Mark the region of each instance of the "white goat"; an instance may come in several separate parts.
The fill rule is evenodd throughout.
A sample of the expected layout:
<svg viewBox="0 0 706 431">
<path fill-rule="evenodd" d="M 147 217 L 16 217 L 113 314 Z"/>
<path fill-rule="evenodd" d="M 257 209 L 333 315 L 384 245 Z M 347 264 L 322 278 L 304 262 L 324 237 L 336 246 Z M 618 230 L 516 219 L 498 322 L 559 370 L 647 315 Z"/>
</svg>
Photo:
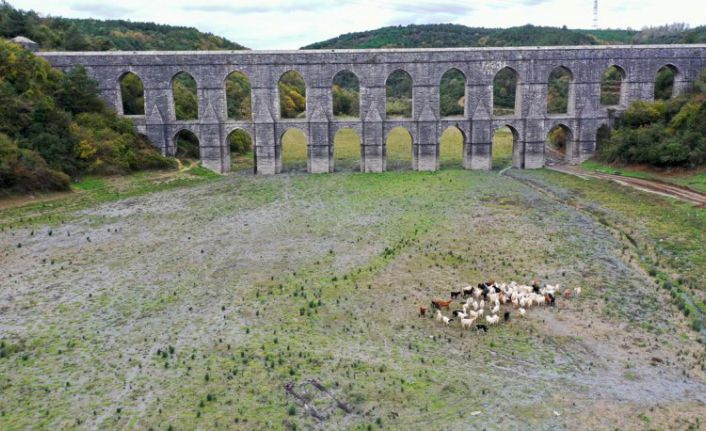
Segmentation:
<svg viewBox="0 0 706 431">
<path fill-rule="evenodd" d="M 493 293 L 487 295 L 489 302 L 492 303 L 498 302 L 499 298 L 499 294 L 497 293 Z"/>
<path fill-rule="evenodd" d="M 495 315 L 491 316 L 486 316 L 486 321 L 491 325 L 497 324 L 499 321 L 500 317 L 498 315 Z"/>
<path fill-rule="evenodd" d="M 461 324 L 464 329 L 469 328 L 471 328 L 476 318 L 463 318 L 459 321 L 461 321 Z"/>
</svg>

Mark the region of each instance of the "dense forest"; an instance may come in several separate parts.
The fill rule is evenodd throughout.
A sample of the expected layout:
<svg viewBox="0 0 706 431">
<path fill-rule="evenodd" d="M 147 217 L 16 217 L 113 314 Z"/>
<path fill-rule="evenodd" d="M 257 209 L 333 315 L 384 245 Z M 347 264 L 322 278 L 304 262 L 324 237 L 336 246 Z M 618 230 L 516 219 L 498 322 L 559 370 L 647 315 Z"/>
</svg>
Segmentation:
<svg viewBox="0 0 706 431">
<path fill-rule="evenodd" d="M 641 30 L 586 30 L 536 26 L 528 25 L 503 29 L 475 28 L 454 24 L 439 24 L 413 25 L 388 27 L 362 32 L 350 33 L 303 47 L 303 49 L 354 49 L 377 48 L 413 48 L 534 46 L 587 45 L 614 44 L 643 44 L 706 43 L 706 26 L 701 26 L 691 29 L 682 24 L 677 24 L 646 28 Z"/>
<path fill-rule="evenodd" d="M 70 180 L 86 174 L 120 174 L 142 169 L 173 168 L 177 165 L 174 160 L 164 157 L 142 137 L 136 133 L 130 120 L 121 118 L 106 108 L 105 103 L 99 98 L 95 82 L 88 78 L 84 69 L 78 68 L 64 74 L 50 67 L 47 62 L 15 44 L 0 40 L 0 194 L 40 191 L 64 190 L 69 188 Z"/>
<path fill-rule="evenodd" d="M 13 8 L 10 4 L 3 0 L 0 4 L 0 37 L 9 38 L 20 35 L 30 38 L 39 44 L 42 50 L 66 50 L 70 51 L 93 50 L 99 51 L 114 50 L 200 50 L 245 49 L 243 46 L 212 34 L 200 32 L 194 28 L 117 20 L 74 19 L 55 17 L 43 17 L 32 11 L 24 11 Z"/>
</svg>

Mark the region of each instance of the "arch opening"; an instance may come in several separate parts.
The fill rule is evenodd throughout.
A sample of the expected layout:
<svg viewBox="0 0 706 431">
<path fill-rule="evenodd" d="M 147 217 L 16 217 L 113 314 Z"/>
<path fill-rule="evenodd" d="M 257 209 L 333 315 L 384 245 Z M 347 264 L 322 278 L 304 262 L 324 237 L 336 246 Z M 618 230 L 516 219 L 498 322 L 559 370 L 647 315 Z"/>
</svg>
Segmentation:
<svg viewBox="0 0 706 431">
<path fill-rule="evenodd" d="M 413 103 L 412 79 L 408 72 L 398 69 L 391 73 L 386 80 L 386 113 L 388 117 L 395 118 L 412 118 Z"/>
<path fill-rule="evenodd" d="M 571 160 L 573 137 L 572 131 L 565 124 L 558 124 L 548 131 L 545 148 L 545 164 L 563 163 Z"/>
<path fill-rule="evenodd" d="M 280 78 L 278 82 L 280 109 L 280 117 L 284 119 L 302 119 L 306 117 L 306 84 L 301 74 L 293 69 L 284 73 Z"/>
<path fill-rule="evenodd" d="M 198 108 L 197 85 L 195 79 L 189 74 L 185 72 L 178 72 L 172 79 L 172 89 L 174 104 L 174 109 L 176 120 L 193 120 L 198 119 Z"/>
<path fill-rule="evenodd" d="M 127 72 L 121 76 L 119 81 L 120 85 L 123 114 L 125 115 L 145 115 L 144 85 L 142 81 L 135 73 Z"/>
<path fill-rule="evenodd" d="M 548 79 L 547 96 L 547 113 L 552 114 L 565 114 L 569 113 L 571 105 L 573 75 L 569 69 L 563 66 L 560 66 L 551 71 Z"/>
<path fill-rule="evenodd" d="M 597 129 L 596 136 L 596 147 L 594 150 L 594 154 L 598 154 L 602 150 L 604 145 L 611 136 L 611 129 L 608 125 L 604 124 Z"/>
<path fill-rule="evenodd" d="M 392 129 L 388 134 L 386 141 L 386 164 L 387 170 L 399 170 L 408 169 L 413 167 L 413 139 L 411 133 L 404 127 L 399 126 Z"/>
<path fill-rule="evenodd" d="M 601 78 L 600 87 L 600 103 L 604 106 L 615 106 L 622 105 L 624 89 L 623 90 L 623 85 L 626 75 L 624 70 L 618 66 L 612 65 L 605 70 Z"/>
<path fill-rule="evenodd" d="M 654 96 L 655 100 L 668 100 L 674 96 L 674 90 L 675 82 L 678 72 L 677 68 L 672 65 L 665 65 L 658 70 L 655 79 L 655 85 Z"/>
<path fill-rule="evenodd" d="M 289 128 L 281 135 L 281 154 L 282 172 L 306 172 L 308 165 L 308 144 L 306 135 L 300 130 L 296 128 Z"/>
<path fill-rule="evenodd" d="M 225 80 L 226 102 L 227 117 L 230 119 L 241 120 L 251 120 L 252 116 L 251 107 L 252 103 L 251 98 L 251 87 L 249 78 L 242 72 L 236 71 L 229 74 Z"/>
<path fill-rule="evenodd" d="M 464 74 L 456 68 L 452 68 L 445 72 L 442 77 L 440 83 L 440 113 L 441 117 L 460 116 L 465 116 L 465 99 L 466 79 Z"/>
<path fill-rule="evenodd" d="M 255 161 L 254 148 L 252 138 L 249 133 L 241 129 L 234 129 L 227 137 L 226 142 L 229 149 L 231 165 L 231 171 L 244 173 L 247 172 L 255 172 Z"/>
<path fill-rule="evenodd" d="M 497 72 L 493 80 L 493 115 L 497 116 L 512 115 L 516 114 L 518 103 L 518 73 L 513 69 L 509 67 L 505 67 Z"/>
<path fill-rule="evenodd" d="M 189 162 L 200 159 L 200 145 L 198 137 L 191 131 L 186 129 L 181 129 L 175 136 L 175 143 L 176 151 L 175 155 L 178 159 Z"/>
<path fill-rule="evenodd" d="M 334 154 L 334 171 L 361 171 L 361 144 L 359 135 L 353 128 L 343 128 L 336 133 L 333 140 Z"/>
<path fill-rule="evenodd" d="M 464 157 L 464 140 L 465 140 L 463 132 L 457 126 L 450 126 L 442 132 L 439 142 L 439 168 L 448 168 L 463 167 Z"/>
<path fill-rule="evenodd" d="M 359 118 L 360 114 L 360 90 L 359 81 L 356 75 L 352 71 L 345 70 L 339 72 L 334 76 L 332 85 L 333 111 L 334 116 L 338 118 Z"/>
<path fill-rule="evenodd" d="M 491 166 L 493 170 L 500 170 L 511 166 L 524 167 L 523 164 L 520 149 L 518 145 L 519 135 L 517 131 L 512 127 L 508 126 L 503 126 L 496 129 L 493 133 L 491 148 Z"/>
</svg>

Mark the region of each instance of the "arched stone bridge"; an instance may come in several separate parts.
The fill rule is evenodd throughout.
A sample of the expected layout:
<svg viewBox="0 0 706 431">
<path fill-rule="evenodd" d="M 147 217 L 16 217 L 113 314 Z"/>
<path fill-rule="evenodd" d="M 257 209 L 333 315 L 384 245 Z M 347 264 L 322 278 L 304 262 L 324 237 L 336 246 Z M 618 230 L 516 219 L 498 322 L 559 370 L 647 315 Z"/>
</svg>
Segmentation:
<svg viewBox="0 0 706 431">
<path fill-rule="evenodd" d="M 468 169 L 489 169 L 491 165 L 491 146 L 493 130 L 508 125 L 514 134 L 513 167 L 535 168 L 544 166 L 546 135 L 552 127 L 562 125 L 571 132 L 566 157 L 571 162 L 581 162 L 594 154 L 598 127 L 610 123 L 614 111 L 619 111 L 636 99 L 654 99 L 655 76 L 660 68 L 667 65 L 675 71 L 674 94 L 685 91 L 706 66 L 706 45 L 666 45 L 662 46 L 613 46 L 347 50 L 157 52 L 47 52 L 39 54 L 60 70 L 83 65 L 97 82 L 103 97 L 119 114 L 123 112 L 119 80 L 127 72 L 135 73 L 144 82 L 145 116 L 131 116 L 139 130 L 167 155 L 175 154 L 175 137 L 183 129 L 191 130 L 199 139 L 203 165 L 219 172 L 227 172 L 231 166 L 227 136 L 235 129 L 243 129 L 252 136 L 255 144 L 256 173 L 273 174 L 281 171 L 282 136 L 289 127 L 302 130 L 308 138 L 308 172 L 333 172 L 333 137 L 341 128 L 353 128 L 361 137 L 361 171 L 382 172 L 386 166 L 385 138 L 393 127 L 406 127 L 413 139 L 413 168 L 420 170 L 436 170 L 439 165 L 439 137 L 447 127 L 456 126 L 464 136 L 464 167 Z M 332 79 L 343 69 L 355 73 L 360 84 L 360 117 L 356 119 L 337 119 L 332 112 Z M 303 119 L 280 119 L 278 83 L 281 76 L 290 69 L 299 72 L 306 83 L 306 113 Z M 413 117 L 406 119 L 386 118 L 386 79 L 399 68 L 411 76 L 413 84 Z M 226 116 L 225 78 L 235 70 L 244 73 L 251 81 L 252 121 L 234 121 Z M 440 113 L 440 79 L 449 69 L 458 69 L 466 78 L 464 116 L 442 117 Z M 179 72 L 188 72 L 197 82 L 198 120 L 176 121 L 171 80 Z M 493 116 L 493 81 L 496 73 L 506 67 L 512 68 L 518 75 L 515 114 L 503 116 Z M 565 114 L 547 114 L 547 85 L 550 72 L 561 66 L 571 73 L 568 108 Z M 619 105 L 603 107 L 599 101 L 601 76 L 609 66 L 617 66 L 623 75 Z"/>
</svg>

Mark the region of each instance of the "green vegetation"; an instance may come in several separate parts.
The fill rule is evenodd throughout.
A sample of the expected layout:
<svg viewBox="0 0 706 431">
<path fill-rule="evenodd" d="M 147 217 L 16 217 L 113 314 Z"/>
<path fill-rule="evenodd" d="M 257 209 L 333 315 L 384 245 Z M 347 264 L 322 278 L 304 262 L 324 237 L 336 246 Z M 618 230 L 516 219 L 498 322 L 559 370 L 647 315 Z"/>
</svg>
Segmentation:
<svg viewBox="0 0 706 431">
<path fill-rule="evenodd" d="M 123 105 L 123 114 L 128 115 L 145 115 L 144 98 L 144 87 L 140 78 L 136 75 L 134 73 L 128 72 L 120 79 L 121 97 Z"/>
<path fill-rule="evenodd" d="M 0 230 L 20 225 L 28 227 L 44 224 L 54 225 L 60 221 L 67 222 L 79 216 L 77 212 L 98 205 L 157 192 L 189 187 L 222 178 L 222 176 L 200 166 L 193 165 L 180 170 L 136 172 L 118 176 L 86 176 L 71 184 L 72 192 L 68 194 L 49 194 L 31 198 L 16 197 L 4 202 L 0 209 Z"/>
<path fill-rule="evenodd" d="M 456 69 L 452 69 L 443 74 L 440 84 L 440 110 L 441 116 L 462 116 L 464 113 L 465 97 L 465 86 L 466 82 L 464 74 Z"/>
<path fill-rule="evenodd" d="M 226 92 L 227 112 L 228 118 L 239 120 L 248 120 L 252 119 L 251 104 L 252 106 L 250 81 L 246 75 L 240 72 L 232 72 L 226 79 Z"/>
<path fill-rule="evenodd" d="M 600 103 L 604 106 L 614 106 L 620 104 L 620 98 L 622 83 L 624 76 L 624 72 L 619 68 L 615 66 L 610 66 L 604 73 L 601 78 L 601 86 Z"/>
<path fill-rule="evenodd" d="M 353 129 L 346 128 L 339 131 L 334 138 L 334 167 L 335 171 L 360 171 L 361 147 L 360 138 Z"/>
<path fill-rule="evenodd" d="M 706 42 L 706 25 L 690 29 L 680 24 L 646 28 L 640 31 L 630 30 L 586 30 L 536 26 L 528 25 L 504 29 L 474 28 L 453 24 L 438 24 L 418 25 L 412 24 L 405 26 L 392 26 L 363 32 L 349 33 L 324 41 L 305 46 L 304 49 L 330 49 L 401 48 L 466 47 L 539 46 L 582 45 L 615 44 L 702 43 Z"/>
<path fill-rule="evenodd" d="M 334 76 L 332 89 L 333 99 L 333 112 L 336 117 L 359 117 L 360 94 L 359 81 L 355 74 L 349 71 L 341 71 Z"/>
<path fill-rule="evenodd" d="M 559 125 L 550 130 L 547 136 L 547 142 L 548 157 L 557 160 L 564 160 L 567 152 L 567 146 L 571 138 L 571 134 L 570 130 L 563 126 Z"/>
<path fill-rule="evenodd" d="M 671 66 L 663 66 L 658 72 L 655 81 L 655 91 L 654 98 L 657 100 L 669 100 L 673 95 L 673 91 L 676 72 Z"/>
<path fill-rule="evenodd" d="M 507 127 L 501 127 L 495 131 L 492 141 L 492 165 L 493 169 L 501 169 L 509 167 L 512 165 L 512 161 L 514 141 L 512 131 Z"/>
<path fill-rule="evenodd" d="M 562 114 L 568 112 L 568 105 L 571 81 L 573 79 L 570 71 L 563 67 L 558 67 L 551 72 L 548 79 L 547 98 L 547 113 L 552 114 Z"/>
<path fill-rule="evenodd" d="M 3 377 L 0 423 L 2 430 L 43 428 L 148 429 L 211 429 L 217 424 L 234 430 L 349 429 L 444 429 L 491 428 L 502 415 L 504 427 L 541 429 L 562 411 L 562 427 L 600 429 L 618 420 L 626 430 L 641 427 L 634 413 L 658 404 L 693 419 L 704 407 L 686 397 L 699 391 L 704 352 L 696 334 L 670 303 L 671 293 L 631 264 L 623 246 L 634 249 L 612 226 L 623 228 L 645 254 L 659 256 L 658 268 L 668 269 L 674 285 L 698 302 L 703 288 L 705 223 L 701 209 L 594 180 L 585 180 L 547 171 L 510 171 L 503 175 L 449 168 L 435 173 L 402 171 L 377 174 L 289 175 L 262 177 L 232 175 L 193 179 L 199 186 L 155 193 L 86 208 L 74 206 L 74 201 L 144 174 L 82 182 L 84 192 L 40 206 L 0 211 L 0 242 L 4 264 L 13 269 L 13 282 L 0 284 L 0 295 L 14 297 L 2 311 L 4 330 L 0 342 L 0 373 Z M 539 277 L 543 282 L 582 287 L 584 293 L 553 308 L 534 307 L 522 321 L 518 316 L 481 334 L 418 317 L 418 308 L 453 288 L 489 278 L 524 281 Z M 313 377 L 357 412 L 347 416 L 337 409 L 326 423 L 318 424 L 282 389 L 289 381 L 297 385 Z M 651 418 L 654 428 L 669 428 L 675 420 L 661 413 Z M 675 369 L 671 374 L 649 363 L 655 355 Z M 624 400 L 626 383 L 644 398 Z M 594 363 L 612 377 L 596 383 Z M 179 176 L 169 178 L 149 186 L 169 188 Z"/>
<path fill-rule="evenodd" d="M 706 163 L 706 93 L 706 71 L 696 83 L 694 90 L 690 93 L 667 100 L 647 101 L 637 101 L 630 106 L 618 121 L 615 128 L 607 139 L 603 140 L 597 151 L 599 160 L 611 163 L 644 164 L 659 167 L 697 167 Z"/>
<path fill-rule="evenodd" d="M 412 118 L 412 103 L 413 99 L 412 86 L 412 78 L 408 73 L 402 70 L 396 70 L 387 77 L 386 86 L 386 105 L 387 115 L 391 117 L 408 118 Z"/>
<path fill-rule="evenodd" d="M 413 142 L 412 137 L 408 131 L 400 126 L 392 129 L 386 138 L 386 170 L 390 171 L 401 170 L 409 170 L 412 166 L 412 160 Z"/>
<path fill-rule="evenodd" d="M 440 169 L 454 168 L 458 169 L 463 167 L 464 157 L 463 158 L 464 144 L 464 137 L 462 132 L 456 127 L 451 126 L 444 130 L 440 138 L 439 155 L 439 165 Z"/>
<path fill-rule="evenodd" d="M 280 112 L 281 118 L 304 118 L 306 115 L 306 85 L 302 75 L 295 71 L 288 71 L 282 75 L 278 83 L 280 104 Z"/>
<path fill-rule="evenodd" d="M 25 36 L 39 43 L 42 50 L 92 51 L 121 50 L 199 50 L 244 49 L 244 47 L 220 37 L 198 31 L 194 28 L 116 20 L 73 19 L 41 16 L 32 10 L 28 12 L 16 9 L 4 0 L 0 4 L 0 37 L 11 38 L 17 36 Z"/>
<path fill-rule="evenodd" d="M 706 193 L 706 174 L 703 169 L 695 170 L 673 169 L 658 169 L 646 167 L 604 163 L 598 160 L 589 160 L 580 165 L 585 169 L 598 172 L 629 177 L 645 179 L 674 184 L 690 188 L 694 190 Z"/>
<path fill-rule="evenodd" d="M 195 79 L 189 74 L 185 72 L 181 72 L 172 77 L 172 87 L 174 103 L 175 115 L 177 120 L 193 120 L 198 119 L 198 104 L 197 85 Z"/>
<path fill-rule="evenodd" d="M 517 72 L 510 68 L 506 67 L 502 69 L 495 75 L 493 83 L 493 115 L 509 115 L 514 114 L 516 102 L 517 78 Z"/>
<path fill-rule="evenodd" d="M 578 31 L 548 27 L 536 27 L 530 25 L 505 29 L 474 28 L 453 24 L 429 24 L 386 27 L 369 31 L 344 34 L 335 38 L 305 46 L 304 49 L 326 49 L 330 48 L 345 49 L 386 48 L 422 48 L 445 47 L 490 46 L 575 45 L 592 44 L 598 43 L 595 39 Z"/>
<path fill-rule="evenodd" d="M 579 178 L 541 169 L 540 171 L 512 173 L 565 196 L 572 196 L 572 201 L 612 228 L 626 243 L 624 253 L 629 248 L 635 263 L 640 265 L 662 287 L 668 291 L 674 302 L 684 313 L 691 322 L 692 328 L 698 332 L 703 328 L 706 311 L 706 291 L 703 287 L 706 280 L 706 248 L 702 247 L 706 239 L 706 212 L 690 204 L 665 198 L 660 198 L 604 180 Z M 648 173 L 642 174 L 632 171 L 620 171 L 624 174 L 641 178 L 656 178 Z M 605 171 L 606 167 L 589 163 L 584 166 Z M 696 176 L 687 175 L 673 182 L 693 180 Z M 705 177 L 702 172 L 699 180 L 703 182 Z"/>
<path fill-rule="evenodd" d="M 297 171 L 301 172 L 305 172 L 307 167 L 308 157 L 307 139 L 303 132 L 295 128 L 291 128 L 286 131 L 282 137 L 282 171 L 285 172 Z"/>
<path fill-rule="evenodd" d="M 192 160 L 198 160 L 200 157 L 199 141 L 195 134 L 188 130 L 180 130 L 176 137 L 176 157 L 181 160 L 187 161 Z"/>
<path fill-rule="evenodd" d="M 69 186 L 69 176 L 75 179 L 87 174 L 116 174 L 145 169 L 172 168 L 176 166 L 174 161 L 163 157 L 141 137 L 134 130 L 130 120 L 120 118 L 107 108 L 97 94 L 96 84 L 88 78 L 84 69 L 76 68 L 65 74 L 51 68 L 46 61 L 12 43 L 0 41 L 0 150 L 3 156 L 0 160 L 0 190 L 5 194 L 35 191 L 66 190 Z"/>
<path fill-rule="evenodd" d="M 245 155 L 253 150 L 252 140 L 249 134 L 241 129 L 237 129 L 231 133 L 228 137 L 228 139 L 231 155 L 236 155 L 241 156 Z"/>
</svg>

